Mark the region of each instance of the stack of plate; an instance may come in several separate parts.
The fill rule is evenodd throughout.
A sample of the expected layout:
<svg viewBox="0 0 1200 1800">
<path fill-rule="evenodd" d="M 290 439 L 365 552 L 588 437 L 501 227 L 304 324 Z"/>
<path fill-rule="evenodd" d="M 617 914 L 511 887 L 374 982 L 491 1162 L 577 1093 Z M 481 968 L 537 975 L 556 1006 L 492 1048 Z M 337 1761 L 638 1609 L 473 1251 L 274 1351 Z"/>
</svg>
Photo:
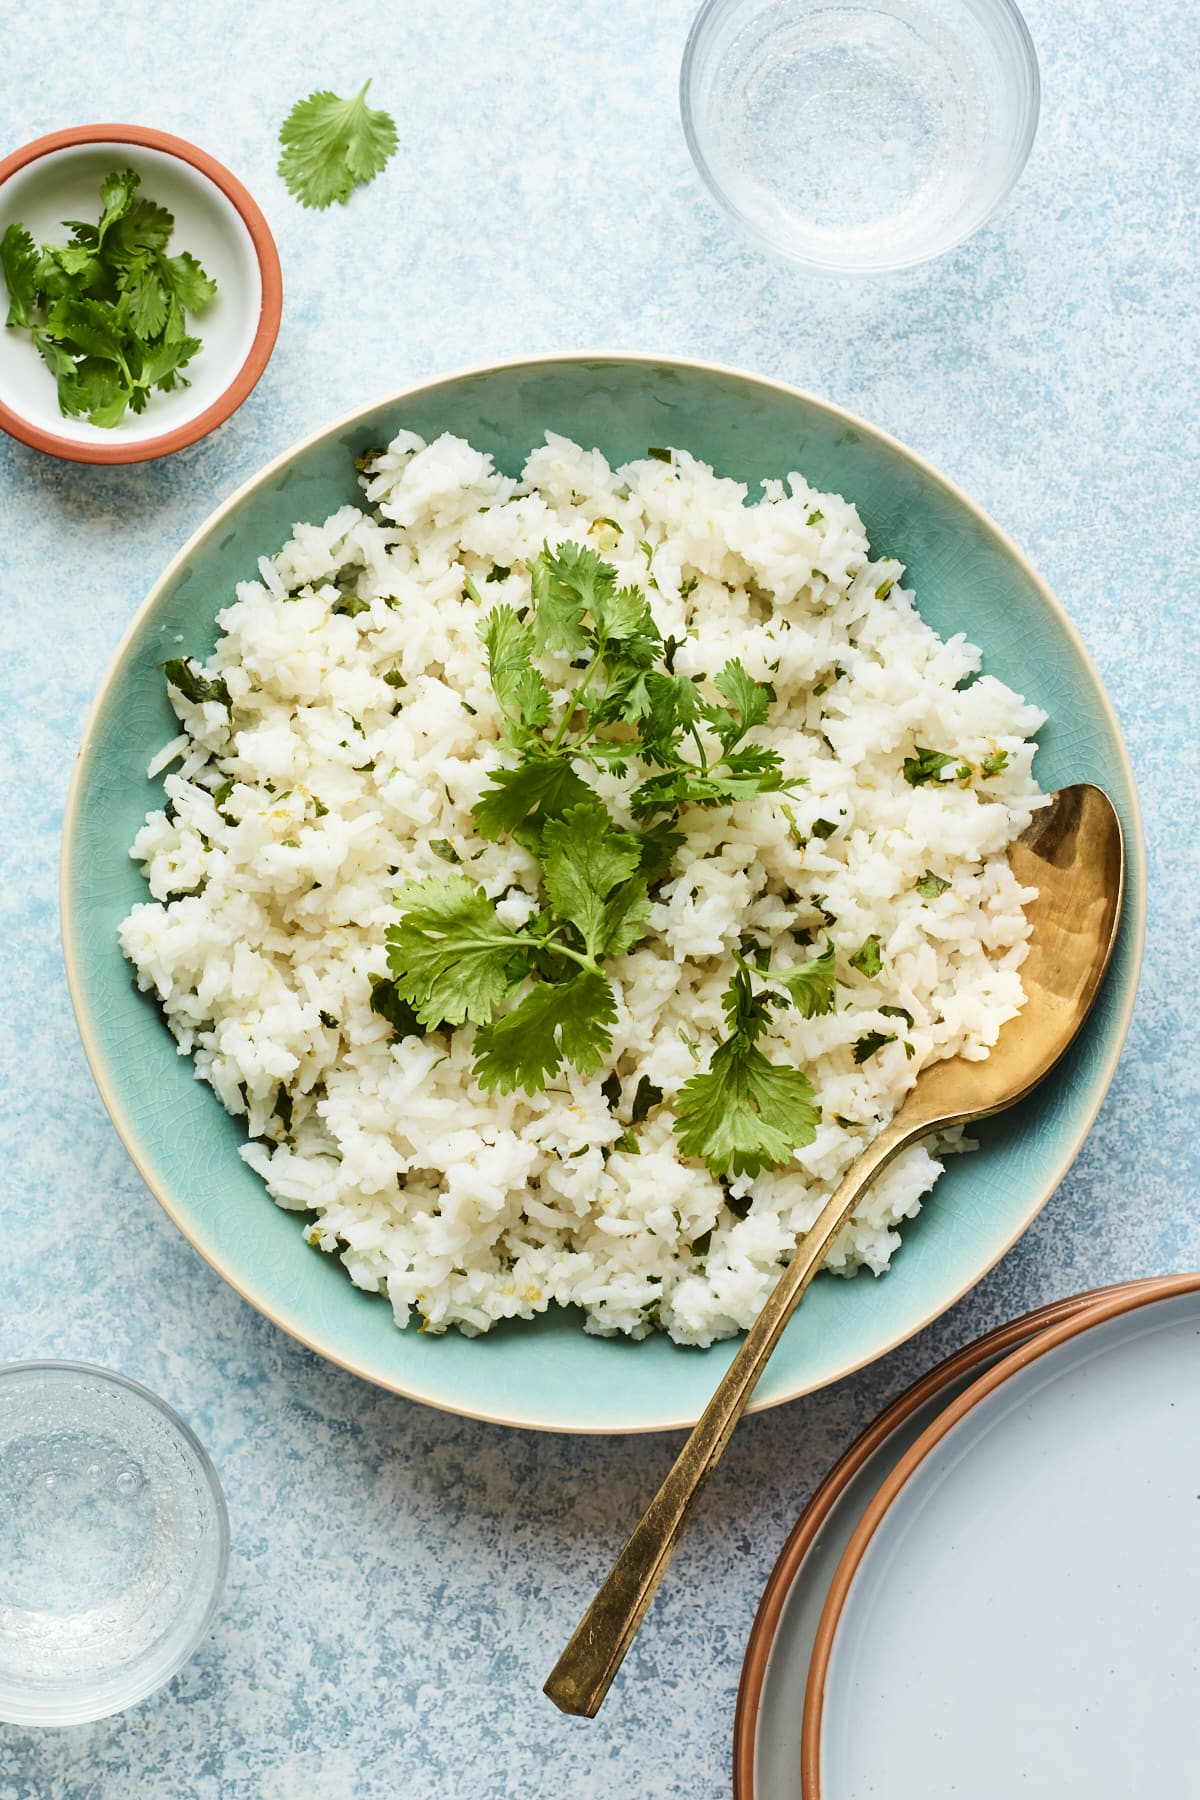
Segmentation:
<svg viewBox="0 0 1200 1800">
<path fill-rule="evenodd" d="M 1135 1795 L 1200 1795 L 1200 1604 L 1200 1274 L 1120 1285 L 1059 1301 L 989 1334 L 942 1363 L 890 1406 L 849 1450 L 813 1496 L 785 1545 L 760 1604 L 745 1660 L 735 1728 L 735 1800 L 1014 1800 L 1131 1800 Z"/>
</svg>

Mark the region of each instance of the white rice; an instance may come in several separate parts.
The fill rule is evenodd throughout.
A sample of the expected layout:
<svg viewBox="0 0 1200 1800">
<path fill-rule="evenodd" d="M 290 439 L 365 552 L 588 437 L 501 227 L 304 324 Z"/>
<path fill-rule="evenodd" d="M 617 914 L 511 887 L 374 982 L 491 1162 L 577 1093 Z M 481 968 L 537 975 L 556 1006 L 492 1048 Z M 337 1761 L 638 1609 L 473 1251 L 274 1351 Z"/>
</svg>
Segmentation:
<svg viewBox="0 0 1200 1800">
<path fill-rule="evenodd" d="M 207 671 L 226 680 L 233 707 L 173 698 L 183 731 L 150 765 L 178 762 L 133 846 L 153 895 L 123 921 L 120 940 L 144 990 L 156 992 L 180 1048 L 250 1134 L 242 1154 L 316 1247 L 339 1254 L 359 1287 L 388 1294 L 398 1324 L 474 1332 L 563 1303 L 582 1307 L 587 1331 L 643 1336 L 658 1324 L 680 1343 L 704 1345 L 747 1326 L 827 1195 L 932 1059 L 983 1055 L 1019 1007 L 1027 925 L 1004 851 L 1042 801 L 1030 769 L 1041 712 L 979 669 L 979 652 L 959 634 L 944 643 L 919 617 L 898 562 L 873 556 L 854 507 L 792 474 L 757 500 L 682 451 L 612 470 L 601 455 L 549 434 L 516 482 L 463 440 L 400 434 L 364 480 L 371 513 L 346 505 L 323 524 L 304 524 L 219 616 L 222 635 Z M 687 842 L 655 900 L 645 941 L 609 967 L 619 1007 L 611 1062 L 587 1080 L 569 1066 L 544 1093 L 485 1094 L 472 1079 L 472 1028 L 399 1040 L 370 1006 L 370 977 L 387 975 L 385 935 L 398 881 L 449 872 L 430 842 L 446 839 L 514 925 L 534 909 L 538 865 L 513 842 L 482 843 L 469 811 L 499 761 L 499 719 L 464 575 L 490 604 L 529 602 L 528 559 L 566 539 L 589 543 L 648 593 L 661 631 L 688 637 L 676 669 L 709 675 L 734 655 L 778 693 L 769 724 L 754 737 L 777 748 L 799 792 L 686 815 Z M 808 1071 L 823 1113 L 815 1140 L 779 1171 L 724 1186 L 676 1149 L 670 1099 L 724 1035 L 720 1002 L 740 934 L 752 930 L 781 967 L 812 954 L 793 933 L 808 928 L 838 947 L 838 1011 L 812 1020 L 781 1012 L 765 1050 Z M 827 1257 L 835 1272 L 884 1271 L 939 1172 L 949 1141 L 908 1151 L 875 1184 Z M 1006 751 L 1004 772 L 910 785 L 901 765 L 921 745 L 974 764 Z M 613 1149 L 642 1075 L 668 1097 L 638 1130 L 640 1155 Z M 847 960 L 874 933 L 882 943 L 883 974 L 868 981 Z M 872 1029 L 898 1037 L 858 1067 L 852 1049 Z M 594 782 L 619 820 L 629 783 L 604 775 Z M 623 1081 L 622 1118 L 614 1117 L 600 1086 L 614 1068 Z M 338 575 L 370 608 L 338 613 Z M 559 700 L 571 672 L 553 657 L 542 663 Z M 952 885 L 926 900 L 914 885 L 931 869 Z M 275 1112 L 281 1091 L 292 1099 L 290 1131 Z M 907 1008 L 913 1027 L 879 1012 L 881 1004 Z M 838 824 L 826 840 L 810 834 L 819 818 Z"/>
</svg>

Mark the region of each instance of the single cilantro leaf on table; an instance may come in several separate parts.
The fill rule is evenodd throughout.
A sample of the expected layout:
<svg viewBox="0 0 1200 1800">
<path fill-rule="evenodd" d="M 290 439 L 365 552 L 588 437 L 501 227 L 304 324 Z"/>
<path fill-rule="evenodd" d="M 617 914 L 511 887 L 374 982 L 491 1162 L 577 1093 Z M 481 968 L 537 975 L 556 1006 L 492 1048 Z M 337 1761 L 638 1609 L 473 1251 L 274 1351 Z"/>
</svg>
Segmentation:
<svg viewBox="0 0 1200 1800">
<path fill-rule="evenodd" d="M 731 1033 L 713 1052 L 708 1069 L 688 1079 L 676 1098 L 676 1131 L 683 1154 L 703 1157 L 714 1176 L 755 1175 L 785 1163 L 795 1150 L 813 1141 L 820 1116 L 807 1075 L 795 1067 L 772 1063 L 756 1046 L 770 1019 L 773 996 L 754 993 L 749 972 L 744 966 L 737 968 L 722 1001 Z"/>
<path fill-rule="evenodd" d="M 482 1087 L 508 1093 L 519 1087 L 535 1093 L 561 1066 L 564 1058 L 586 1075 L 593 1074 L 612 1049 L 611 1027 L 617 1016 L 611 986 L 598 974 L 587 970 L 567 981 L 538 984 L 504 1017 L 477 1030 L 475 1074 Z"/>
<path fill-rule="evenodd" d="M 792 1000 L 804 1018 L 808 1019 L 832 1012 L 836 1009 L 835 948 L 832 942 L 827 942 L 826 947 L 820 954 L 804 962 L 775 973 L 774 977 L 785 986 Z"/>
<path fill-rule="evenodd" d="M 317 91 L 295 104 L 279 131 L 282 152 L 277 169 L 291 193 L 307 207 L 323 209 L 336 201 L 344 203 L 356 185 L 365 184 L 380 173 L 398 146 L 396 123 L 387 112 L 368 108 L 365 99 L 370 79 L 356 96 L 345 100 L 326 90 Z"/>
</svg>

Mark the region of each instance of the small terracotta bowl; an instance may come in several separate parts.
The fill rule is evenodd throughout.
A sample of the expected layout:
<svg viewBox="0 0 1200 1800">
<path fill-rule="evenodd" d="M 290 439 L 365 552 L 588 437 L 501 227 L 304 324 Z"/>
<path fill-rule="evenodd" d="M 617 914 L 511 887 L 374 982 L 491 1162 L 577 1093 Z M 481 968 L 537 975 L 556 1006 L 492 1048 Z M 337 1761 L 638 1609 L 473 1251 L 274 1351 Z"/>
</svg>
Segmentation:
<svg viewBox="0 0 1200 1800">
<path fill-rule="evenodd" d="M 64 219 L 98 219 L 100 182 L 112 171 L 132 167 L 141 179 L 141 193 L 169 209 L 176 221 L 168 252 L 189 251 L 217 283 L 217 297 L 188 326 L 204 343 L 186 370 L 190 385 L 168 393 L 154 391 L 145 410 L 108 429 L 60 414 L 54 381 L 24 330 L 0 330 L 0 427 L 27 445 L 62 459 L 102 464 L 139 462 L 168 455 L 212 432 L 242 404 L 262 374 L 276 341 L 282 306 L 281 270 L 275 243 L 261 211 L 242 184 L 215 159 L 183 139 L 156 130 L 124 124 L 100 124 L 49 133 L 0 160 L 0 235 L 15 221 L 27 226 L 36 244 L 67 242 Z M 7 293 L 0 293 L 0 318 L 7 309 Z"/>
</svg>

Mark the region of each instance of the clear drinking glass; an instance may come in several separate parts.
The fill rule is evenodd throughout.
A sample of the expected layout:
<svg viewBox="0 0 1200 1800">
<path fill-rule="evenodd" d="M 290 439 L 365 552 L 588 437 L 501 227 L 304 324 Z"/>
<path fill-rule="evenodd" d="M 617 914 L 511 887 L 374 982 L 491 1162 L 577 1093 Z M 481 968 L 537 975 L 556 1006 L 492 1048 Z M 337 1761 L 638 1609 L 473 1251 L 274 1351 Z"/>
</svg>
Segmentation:
<svg viewBox="0 0 1200 1800">
<path fill-rule="evenodd" d="M 145 1388 L 118 1375 L 86 1364 L 40 1362 L 0 1368 L 0 1720 L 23 1725 L 72 1725 L 108 1716 L 148 1696 L 173 1676 L 191 1656 L 211 1624 L 224 1585 L 229 1545 L 227 1512 L 218 1479 L 205 1450 L 182 1420 Z"/>
<path fill-rule="evenodd" d="M 681 76 L 681 112 L 689 150 L 712 193 L 747 233 L 771 250 L 807 268 L 840 273 L 882 273 L 934 257 L 971 234 L 1005 198 L 1023 168 L 1036 132 L 1040 90 L 1036 50 L 1012 0 L 706 0 L 688 36 Z"/>
</svg>

